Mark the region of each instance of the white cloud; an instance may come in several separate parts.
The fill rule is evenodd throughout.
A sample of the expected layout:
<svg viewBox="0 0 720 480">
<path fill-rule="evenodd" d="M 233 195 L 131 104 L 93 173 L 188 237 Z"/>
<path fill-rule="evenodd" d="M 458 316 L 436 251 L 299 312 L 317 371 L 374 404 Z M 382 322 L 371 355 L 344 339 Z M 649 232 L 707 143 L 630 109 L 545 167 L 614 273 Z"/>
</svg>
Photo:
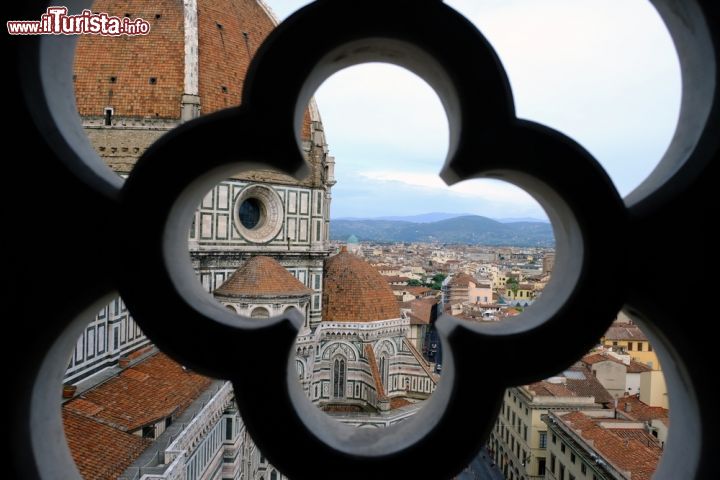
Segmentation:
<svg viewBox="0 0 720 480">
<path fill-rule="evenodd" d="M 381 182 L 395 182 L 410 186 L 440 191 L 449 194 L 481 201 L 502 203 L 515 206 L 526 205 L 537 203 L 529 194 L 520 188 L 508 183 L 490 179 L 474 179 L 461 182 L 448 187 L 438 175 L 430 173 L 419 173 L 385 170 L 360 172 L 359 175 L 368 179 Z"/>
<path fill-rule="evenodd" d="M 510 79 L 518 115 L 553 127 L 575 139 L 596 157 L 608 172 L 621 193 L 627 194 L 649 174 L 662 156 L 673 134 L 679 109 L 680 85 L 679 65 L 668 32 L 648 0 L 447 0 L 448 4 L 457 9 L 475 23 L 495 48 Z M 446 191 L 449 200 L 474 198 L 491 202 L 499 209 L 516 207 L 523 200 L 528 208 L 536 208 L 533 200 L 521 190 L 506 184 L 472 181 L 448 189 L 436 175 L 421 173 L 431 168 L 440 170 L 447 148 L 447 123 L 440 102 L 432 89 L 412 74 L 396 67 L 369 64 L 350 68 L 336 74 L 320 87 L 317 98 L 331 149 L 336 157 L 339 184 L 334 189 L 334 205 L 342 205 L 343 182 L 356 182 L 358 170 L 365 173 L 363 178 L 437 192 Z M 300 0 L 267 0 L 281 18 L 308 2 Z M 368 200 L 381 197 L 392 203 L 391 191 L 367 190 Z M 397 194 L 397 205 L 406 199 Z"/>
<path fill-rule="evenodd" d="M 338 72 L 321 85 L 316 96 L 318 105 L 331 146 L 349 144 L 357 148 L 368 146 L 390 150 L 402 149 L 406 154 L 427 155 L 430 151 L 441 160 L 446 153 L 448 142 L 448 127 L 446 115 L 439 99 L 432 88 L 420 78 L 403 68 L 388 64 L 370 63 L 351 67 Z"/>
<path fill-rule="evenodd" d="M 512 85 L 518 116 L 534 120 L 559 130 L 579 142 L 599 160 L 623 194 L 627 194 L 649 174 L 665 152 L 674 131 L 679 111 L 681 81 L 678 60 L 669 34 L 650 2 L 643 0 L 530 0 L 494 1 L 448 0 L 449 4 L 470 18 L 493 45 L 502 61 Z"/>
</svg>

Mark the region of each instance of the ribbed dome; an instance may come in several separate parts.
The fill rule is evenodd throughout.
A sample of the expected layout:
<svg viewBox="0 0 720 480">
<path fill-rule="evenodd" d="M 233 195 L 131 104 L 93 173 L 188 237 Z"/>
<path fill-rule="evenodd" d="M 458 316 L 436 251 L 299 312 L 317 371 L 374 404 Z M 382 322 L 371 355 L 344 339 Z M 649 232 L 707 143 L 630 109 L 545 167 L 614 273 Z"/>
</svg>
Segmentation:
<svg viewBox="0 0 720 480">
<path fill-rule="evenodd" d="M 323 313 L 323 321 L 350 322 L 366 322 L 389 319 L 400 318 L 400 313 L 397 301 L 387 282 L 376 269 L 358 257 L 350 253 L 343 247 L 340 253 L 326 260 L 324 268 Z"/>
<path fill-rule="evenodd" d="M 220 296 L 233 297 L 293 296 L 309 295 L 313 292 L 299 281 L 274 259 L 264 256 L 254 256 L 248 260 L 229 277 L 220 287 L 215 290 L 214 294 Z"/>
<path fill-rule="evenodd" d="M 180 118 L 180 107 L 184 90 L 184 71 L 185 59 L 183 2 L 136 0 L 117 2 L 109 0 L 96 0 L 93 4 L 93 11 L 134 19 L 141 18 L 150 23 L 150 32 L 147 36 L 117 37 L 94 35 L 81 35 L 78 39 L 75 66 L 75 87 L 79 112 L 83 116 L 102 116 L 104 107 L 111 106 L 115 109 L 114 115 L 122 117 Z M 198 0 L 197 5 L 199 47 L 198 52 L 199 90 L 204 114 L 240 103 L 242 86 L 250 59 L 265 38 L 274 29 L 274 21 L 256 0 Z"/>
<path fill-rule="evenodd" d="M 166 0 L 127 0 L 120 2 L 109 0 L 95 0 L 91 10 L 134 20 L 141 18 L 150 23 L 150 34 L 137 36 L 78 35 L 73 77 L 78 111 L 84 121 L 101 126 L 106 113 L 110 108 L 113 127 L 132 126 L 133 130 L 100 153 L 115 170 L 128 171 L 143 151 L 157 136 L 150 135 L 155 130 L 167 128 L 180 122 L 182 106 L 187 93 L 199 98 L 199 110 L 202 115 L 240 104 L 243 85 L 251 59 L 265 39 L 275 27 L 275 22 L 263 2 L 256 0 L 197 0 L 196 25 L 187 28 L 183 2 Z M 311 140 L 311 114 L 306 110 L 301 133 L 303 140 Z M 107 141 L 107 129 L 101 128 L 91 140 Z M 193 60 L 193 74 L 186 73 L 186 54 Z M 196 45 L 186 44 L 186 35 L 197 40 Z"/>
</svg>

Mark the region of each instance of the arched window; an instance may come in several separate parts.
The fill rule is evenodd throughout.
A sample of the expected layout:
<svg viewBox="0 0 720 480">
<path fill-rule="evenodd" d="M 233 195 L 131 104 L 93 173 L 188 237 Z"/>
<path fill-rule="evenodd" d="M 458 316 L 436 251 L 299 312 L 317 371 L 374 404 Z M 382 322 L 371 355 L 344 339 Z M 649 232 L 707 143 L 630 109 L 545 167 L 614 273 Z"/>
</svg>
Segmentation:
<svg viewBox="0 0 720 480">
<path fill-rule="evenodd" d="M 270 478 L 270 480 L 278 480 L 278 475 L 276 471 L 274 469 L 271 473 Z"/>
<path fill-rule="evenodd" d="M 333 398 L 344 398 L 345 389 L 346 373 L 346 361 L 342 358 L 335 358 L 333 366 Z"/>
<path fill-rule="evenodd" d="M 251 313 L 251 318 L 255 318 L 262 319 L 269 318 L 269 312 L 266 308 L 262 307 L 258 307 L 254 309 L 253 309 Z"/>
</svg>

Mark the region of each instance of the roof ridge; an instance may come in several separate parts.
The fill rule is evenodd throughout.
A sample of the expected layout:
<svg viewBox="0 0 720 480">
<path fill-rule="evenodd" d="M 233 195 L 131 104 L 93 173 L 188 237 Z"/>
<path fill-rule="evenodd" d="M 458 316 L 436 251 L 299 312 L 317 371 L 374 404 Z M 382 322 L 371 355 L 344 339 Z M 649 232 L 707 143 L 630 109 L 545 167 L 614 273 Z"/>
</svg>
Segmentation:
<svg viewBox="0 0 720 480">
<path fill-rule="evenodd" d="M 301 282 L 279 263 L 271 257 L 263 255 L 255 255 L 248 259 L 229 276 L 223 284 L 214 291 L 214 295 L 233 297 L 274 296 L 286 296 L 306 295 L 313 293 L 311 289 Z"/>
</svg>

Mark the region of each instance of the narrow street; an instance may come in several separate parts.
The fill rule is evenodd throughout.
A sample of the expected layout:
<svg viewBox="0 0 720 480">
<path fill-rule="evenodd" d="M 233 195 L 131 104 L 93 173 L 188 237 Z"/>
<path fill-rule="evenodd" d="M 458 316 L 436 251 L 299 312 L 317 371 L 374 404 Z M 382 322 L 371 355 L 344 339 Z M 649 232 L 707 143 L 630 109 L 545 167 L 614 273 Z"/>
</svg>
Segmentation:
<svg viewBox="0 0 720 480">
<path fill-rule="evenodd" d="M 501 472 L 490 457 L 486 448 L 483 448 L 478 456 L 476 456 L 467 468 L 456 477 L 457 480 L 503 480 L 504 478 Z"/>
</svg>

